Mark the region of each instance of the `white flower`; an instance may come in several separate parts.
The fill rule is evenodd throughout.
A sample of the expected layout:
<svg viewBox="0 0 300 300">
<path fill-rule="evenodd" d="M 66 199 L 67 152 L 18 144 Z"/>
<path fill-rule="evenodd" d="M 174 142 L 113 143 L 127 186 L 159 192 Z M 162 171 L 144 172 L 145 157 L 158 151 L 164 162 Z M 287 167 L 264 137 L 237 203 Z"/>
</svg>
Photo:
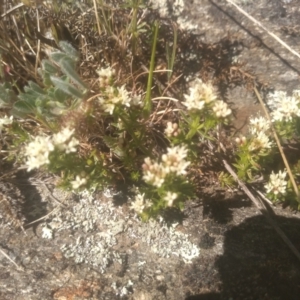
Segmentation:
<svg viewBox="0 0 300 300">
<path fill-rule="evenodd" d="M 269 94 L 269 97 L 268 104 L 272 110 L 272 121 L 284 121 L 289 122 L 293 119 L 292 118 L 296 116 L 300 117 L 300 100 L 298 91 L 294 91 L 293 96 L 290 97 L 286 95 L 286 92 L 281 91 L 277 91 L 272 94 Z"/>
<path fill-rule="evenodd" d="M 81 178 L 81 177 L 77 175 L 74 181 L 71 181 L 71 183 L 73 190 L 75 190 L 79 188 L 81 186 L 87 183 L 87 182 L 86 178 Z"/>
<path fill-rule="evenodd" d="M 174 146 L 176 147 L 166 149 L 169 151 L 165 154 L 163 154 L 161 158 L 162 162 L 160 163 L 151 160 L 149 157 L 145 159 L 145 163 L 143 165 L 143 179 L 148 183 L 153 185 L 157 187 L 161 187 L 164 182 L 166 176 L 170 173 L 174 173 L 178 176 L 187 174 L 186 169 L 189 165 L 191 163 L 185 160 L 188 151 L 185 146 L 179 147 L 181 146 Z"/>
<path fill-rule="evenodd" d="M 260 117 L 258 118 L 251 118 L 250 121 L 250 130 L 251 134 L 258 134 L 260 132 L 265 132 L 269 130 L 270 126 L 270 122 L 266 119 L 264 117 Z"/>
<path fill-rule="evenodd" d="M 65 144 L 65 151 L 67 154 L 72 152 L 76 152 L 77 150 L 76 146 L 80 145 L 79 144 L 79 142 L 76 138 L 72 137 L 72 138 L 69 142 Z"/>
<path fill-rule="evenodd" d="M 3 117 L 5 118 L 0 118 L 0 135 L 3 129 L 4 125 L 12 124 L 13 120 L 13 116 L 9 117 L 9 118 L 6 116 Z"/>
<path fill-rule="evenodd" d="M 52 140 L 55 146 L 58 146 L 65 143 L 73 134 L 74 133 L 74 129 L 70 130 L 69 128 L 65 128 L 60 132 L 58 133 L 53 135 Z"/>
<path fill-rule="evenodd" d="M 115 72 L 111 67 L 107 67 L 109 68 L 103 68 L 99 70 L 97 70 L 97 74 L 99 75 L 99 82 L 101 87 L 104 87 L 108 85 L 111 78 L 114 76 Z"/>
<path fill-rule="evenodd" d="M 173 206 L 174 199 L 175 200 L 176 200 L 178 196 L 176 193 L 173 193 L 168 191 L 165 197 L 164 196 L 164 200 L 167 202 L 167 206 L 169 207 Z"/>
<path fill-rule="evenodd" d="M 27 170 L 30 171 L 41 166 L 50 162 L 49 159 L 49 153 L 54 150 L 54 146 L 49 137 L 37 136 L 34 141 L 30 142 L 25 148 L 25 154 L 28 158 L 26 162 L 27 167 L 28 166 Z"/>
<path fill-rule="evenodd" d="M 74 132 L 74 129 L 70 130 L 69 128 L 65 128 L 60 132 L 58 133 L 53 135 L 52 139 L 53 143 L 58 149 L 63 150 L 67 153 L 74 152 L 76 152 L 76 146 L 80 145 L 79 144 L 79 142 L 76 138 L 72 137 L 71 141 L 70 139 Z"/>
<path fill-rule="evenodd" d="M 164 182 L 167 173 L 162 165 L 156 162 L 152 162 L 150 158 L 146 158 L 143 167 L 144 172 L 143 177 L 143 178 L 147 183 L 152 184 L 152 185 L 157 187 L 161 187 Z"/>
<path fill-rule="evenodd" d="M 213 110 L 218 118 L 224 118 L 231 114 L 232 110 L 228 108 L 228 104 L 221 100 L 217 100 L 219 101 L 216 101 L 213 107 Z"/>
<path fill-rule="evenodd" d="M 173 131 L 174 131 L 172 122 L 167 122 L 167 126 L 164 132 L 165 132 L 165 134 L 169 137 L 171 137 L 173 133 Z"/>
<path fill-rule="evenodd" d="M 164 168 L 166 173 L 174 172 L 178 175 L 184 175 L 188 172 L 186 172 L 186 168 L 189 166 L 190 162 L 184 160 L 186 159 L 188 150 L 185 146 L 175 146 L 171 148 L 166 149 L 169 151 L 167 153 L 162 155 L 162 160 Z"/>
<path fill-rule="evenodd" d="M 120 89 L 119 86 L 116 90 L 112 87 L 108 87 L 105 92 L 105 96 L 103 97 L 98 97 L 98 99 L 104 110 L 104 111 L 110 113 L 108 114 L 113 114 L 114 108 L 115 110 L 116 105 L 123 105 L 129 107 L 131 102 L 130 96 L 128 91 L 126 89 L 124 84 Z"/>
<path fill-rule="evenodd" d="M 240 146 L 245 144 L 246 142 L 246 137 L 244 136 L 239 136 L 241 137 L 237 137 L 235 140 L 236 143 Z"/>
<path fill-rule="evenodd" d="M 118 94 L 119 99 L 117 103 L 120 103 L 125 106 L 129 107 L 130 105 L 131 100 L 129 96 L 129 92 L 126 89 L 124 84 L 121 88 L 117 88 Z"/>
<path fill-rule="evenodd" d="M 273 172 L 272 173 L 270 176 L 270 180 L 269 181 L 265 186 L 267 193 L 272 193 L 275 195 L 281 194 L 285 194 L 286 193 L 287 181 L 285 181 L 285 179 L 287 172 L 285 171 L 279 171 L 278 175 Z"/>
<path fill-rule="evenodd" d="M 176 137 L 180 132 L 180 128 L 179 130 L 178 125 L 177 123 L 167 122 L 167 126 L 165 130 L 166 131 L 164 131 L 168 138 L 169 137 L 175 136 Z"/>
<path fill-rule="evenodd" d="M 135 201 L 132 202 L 130 208 L 131 209 L 132 209 L 137 213 L 142 213 L 144 209 L 150 207 L 148 206 L 152 206 L 151 205 L 149 201 L 144 199 L 144 194 L 137 194 L 135 197 Z"/>
<path fill-rule="evenodd" d="M 131 104 L 134 106 L 140 106 L 142 105 L 141 96 L 142 95 L 131 95 Z"/>
<path fill-rule="evenodd" d="M 203 83 L 200 79 L 196 79 L 193 84 L 193 87 L 190 88 L 190 94 L 188 95 L 184 95 L 184 96 L 186 100 L 183 104 L 186 106 L 188 110 L 201 110 L 204 108 L 205 104 L 207 104 L 216 100 L 217 98 L 216 94 L 215 94 L 213 86 L 211 84 L 207 84 Z"/>
<path fill-rule="evenodd" d="M 272 143 L 270 141 L 268 136 L 263 132 L 259 132 L 256 137 L 255 135 L 254 137 L 250 144 L 249 149 L 251 151 L 257 150 L 260 149 L 267 149 L 272 147 Z"/>
</svg>

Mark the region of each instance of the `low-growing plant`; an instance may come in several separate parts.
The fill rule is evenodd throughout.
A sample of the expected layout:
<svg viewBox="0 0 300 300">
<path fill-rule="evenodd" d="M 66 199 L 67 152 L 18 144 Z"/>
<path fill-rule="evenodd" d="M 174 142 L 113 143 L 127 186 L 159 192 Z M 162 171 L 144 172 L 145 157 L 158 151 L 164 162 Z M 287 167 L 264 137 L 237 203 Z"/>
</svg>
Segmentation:
<svg viewBox="0 0 300 300">
<path fill-rule="evenodd" d="M 114 22 L 114 12 L 100 1 L 93 1 L 97 21 L 99 34 L 106 32 L 115 43 L 115 49 L 122 52 L 116 63 L 103 59 L 98 69 L 93 70 L 97 77 L 93 82 L 87 83 L 79 74 L 80 53 L 68 42 L 60 41 L 58 45 L 60 50 L 52 50 L 48 59 L 43 59 L 38 72 L 40 78 L 35 82 L 29 81 L 22 91 L 17 86 L 8 82 L 0 85 L 0 107 L 5 114 L 0 120 L 0 128 L 5 134 L 6 159 L 25 164 L 28 171 L 42 168 L 60 176 L 59 186 L 69 190 L 98 189 L 124 182 L 129 185 L 134 184 L 137 188 L 130 207 L 145 220 L 158 215 L 168 208 L 183 209 L 185 201 L 195 196 L 192 173 L 203 160 L 202 145 L 213 145 L 210 154 L 218 159 L 224 155 L 221 151 L 220 133 L 230 124 L 232 111 L 220 97 L 212 82 L 195 77 L 177 98 L 164 95 L 168 88 L 154 88 L 159 81 L 155 68 L 157 64 L 158 48 L 161 20 L 155 19 L 150 26 L 143 22 L 144 2 L 139 0 L 130 0 L 122 8 L 132 15 L 130 22 L 126 17 L 125 28 Z M 296 90 L 291 98 L 282 92 L 270 94 L 268 104 L 273 122 L 260 116 L 250 118 L 248 135 L 235 137 L 227 135 L 227 146 L 235 138 L 235 146 L 230 148 L 232 160 L 240 179 L 261 188 L 271 170 L 270 181 L 265 186 L 268 196 L 275 201 L 284 201 L 288 195 L 294 202 L 300 201 L 292 192 L 292 184 L 286 178 L 288 171 L 283 171 L 282 164 L 275 165 L 279 152 L 273 136 L 273 130 L 277 131 L 283 145 L 287 147 L 299 141 L 300 93 Z M 180 32 L 174 23 L 170 23 L 173 40 L 166 48 L 165 52 L 167 69 L 157 71 L 166 77 L 165 83 L 171 85 L 176 63 L 176 54 Z M 140 68 L 135 63 L 144 46 L 142 41 L 146 36 L 149 49 L 149 72 L 139 74 Z M 223 187 L 233 186 L 233 178 L 218 167 L 216 172 Z M 291 168 L 296 177 L 299 173 L 299 159 Z M 130 63 L 131 74 L 122 67 Z"/>
</svg>

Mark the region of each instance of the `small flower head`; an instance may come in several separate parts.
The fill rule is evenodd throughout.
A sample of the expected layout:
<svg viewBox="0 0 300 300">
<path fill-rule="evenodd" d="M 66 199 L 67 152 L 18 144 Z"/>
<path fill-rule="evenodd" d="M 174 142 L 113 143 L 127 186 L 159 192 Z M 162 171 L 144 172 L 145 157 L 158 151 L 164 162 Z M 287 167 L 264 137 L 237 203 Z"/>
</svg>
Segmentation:
<svg viewBox="0 0 300 300">
<path fill-rule="evenodd" d="M 266 132 L 269 130 L 270 126 L 270 122 L 266 119 L 262 117 L 258 117 L 256 118 L 251 118 L 250 121 L 250 130 L 251 134 L 257 134 L 260 132 Z"/>
<path fill-rule="evenodd" d="M 138 194 L 135 196 L 135 200 L 131 203 L 130 209 L 134 210 L 137 213 L 142 213 L 144 210 L 145 209 L 151 206 L 150 202 L 149 201 L 144 199 L 144 194 Z"/>
<path fill-rule="evenodd" d="M 207 104 L 216 100 L 217 98 L 216 94 L 215 94 L 213 86 L 211 84 L 207 84 L 203 83 L 200 79 L 196 79 L 193 86 L 188 90 L 190 90 L 190 94 L 188 95 L 184 95 L 184 96 L 186 100 L 183 104 L 187 107 L 188 110 L 201 110 L 204 108 L 205 104 Z"/>
<path fill-rule="evenodd" d="M 168 191 L 165 197 L 164 198 L 165 202 L 166 201 L 168 207 L 172 207 L 173 205 L 174 200 L 176 200 L 178 196 L 176 193 L 171 193 L 173 192 Z"/>
<path fill-rule="evenodd" d="M 114 69 L 113 69 L 110 67 L 106 68 L 103 68 L 99 70 L 97 70 L 97 75 L 98 73 L 99 79 L 100 87 L 105 87 L 109 85 L 111 80 L 113 77 L 115 73 Z"/>
<path fill-rule="evenodd" d="M 239 138 L 238 136 L 235 140 L 236 143 L 240 146 L 244 145 L 246 142 L 246 137 L 244 136 L 240 136 Z"/>
<path fill-rule="evenodd" d="M 7 125 L 12 124 L 13 120 L 13 116 L 9 117 L 9 118 L 6 116 L 3 117 L 5 118 L 0 118 L 0 135 L 4 127 L 4 125 Z"/>
<path fill-rule="evenodd" d="M 269 181 L 265 186 L 267 193 L 272 193 L 276 196 L 279 194 L 285 194 L 286 192 L 287 182 L 285 179 L 286 175 L 287 175 L 286 171 L 279 171 L 278 175 L 273 172 L 272 173 L 270 176 L 270 180 Z"/>
<path fill-rule="evenodd" d="M 300 117 L 300 99 L 298 96 L 298 91 L 294 91 L 293 96 L 289 97 L 290 96 L 287 96 L 286 92 L 281 91 L 277 91 L 272 94 L 269 94 L 269 97 L 268 104 L 272 110 L 272 121 L 281 121 L 290 122 L 296 116 Z"/>
<path fill-rule="evenodd" d="M 67 153 L 74 152 L 76 152 L 76 147 L 79 143 L 79 141 L 73 137 L 71 138 L 74 132 L 74 128 L 73 130 L 70 130 L 69 128 L 65 128 L 60 132 L 58 133 L 53 135 L 52 139 L 53 143 L 58 149 L 63 150 Z"/>
<path fill-rule="evenodd" d="M 106 113 L 107 112 L 112 115 L 117 105 L 121 105 L 129 107 L 131 102 L 131 99 L 128 91 L 126 89 L 124 84 L 122 87 L 115 89 L 113 87 L 109 87 L 106 89 L 104 97 L 99 97 L 98 100 Z"/>
<path fill-rule="evenodd" d="M 34 141 L 30 142 L 26 147 L 25 150 L 25 154 L 27 157 L 26 165 L 28 166 L 27 170 L 30 171 L 41 166 L 45 164 L 49 164 L 49 153 L 54 150 L 54 146 L 52 142 L 49 137 L 37 136 Z"/>
<path fill-rule="evenodd" d="M 268 136 L 263 132 L 260 132 L 256 135 L 258 136 L 254 136 L 249 146 L 249 150 L 252 151 L 263 149 L 268 149 L 272 147 L 272 145 L 271 141 L 270 141 Z"/>
<path fill-rule="evenodd" d="M 178 124 L 176 123 L 169 122 L 168 121 L 167 126 L 165 130 L 165 133 L 169 138 L 173 136 L 175 137 L 179 135 L 177 134 L 180 134 L 180 129 L 178 128 Z"/>
<path fill-rule="evenodd" d="M 218 118 L 224 118 L 231 114 L 232 110 L 228 108 L 228 104 L 221 100 L 219 100 L 214 103 L 213 110 L 215 114 Z"/>
<path fill-rule="evenodd" d="M 75 190 L 82 186 L 83 184 L 84 186 L 87 182 L 87 179 L 85 178 L 81 178 L 81 177 L 77 175 L 74 181 L 71 181 L 72 189 Z"/>
<path fill-rule="evenodd" d="M 150 158 L 146 158 L 144 163 L 143 166 L 143 172 L 144 170 L 143 178 L 147 183 L 157 187 L 161 187 L 164 182 L 167 173 L 164 167 L 160 164 L 156 162 L 153 162 Z"/>
<path fill-rule="evenodd" d="M 180 175 L 184 175 L 188 172 L 186 172 L 186 168 L 189 166 L 190 162 L 184 160 L 186 159 L 188 150 L 185 146 L 175 146 L 171 148 L 166 149 L 169 151 L 167 153 L 162 155 L 162 161 L 165 171 L 168 173 L 172 172 L 175 173 L 179 176 Z"/>
<path fill-rule="evenodd" d="M 136 106 L 141 106 L 142 104 L 141 95 L 131 95 L 131 105 Z"/>
</svg>

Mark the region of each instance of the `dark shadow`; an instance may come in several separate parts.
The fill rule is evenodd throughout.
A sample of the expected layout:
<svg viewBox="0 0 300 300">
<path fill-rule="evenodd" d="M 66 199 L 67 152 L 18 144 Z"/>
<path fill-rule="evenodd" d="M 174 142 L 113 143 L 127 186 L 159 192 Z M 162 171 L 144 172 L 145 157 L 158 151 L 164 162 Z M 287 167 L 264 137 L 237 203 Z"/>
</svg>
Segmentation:
<svg viewBox="0 0 300 300">
<path fill-rule="evenodd" d="M 214 290 L 217 284 L 212 282 L 220 283 L 219 289 L 221 293 L 210 292 L 212 293 L 200 293 L 188 296 L 185 300 L 194 300 L 215 299 L 226 300 L 230 299 L 237 300 L 247 299 L 264 300 L 298 300 L 300 293 L 300 262 L 290 250 L 263 216 L 255 216 L 247 219 L 238 226 L 232 228 L 225 233 L 224 250 L 224 254 L 213 261 L 208 262 L 202 261 L 200 256 L 198 264 L 194 264 L 189 271 L 187 275 L 187 282 L 193 290 L 201 290 L 208 291 L 213 284 Z M 297 249 L 300 250 L 300 219 L 276 216 L 275 220 L 292 242 Z"/>
<path fill-rule="evenodd" d="M 213 219 L 216 223 L 221 224 L 225 224 L 229 223 L 232 219 L 232 209 L 237 208 L 252 207 L 252 203 L 249 199 L 241 200 L 241 195 L 237 195 L 229 199 L 226 199 L 225 195 L 219 194 L 219 193 L 215 196 L 207 195 L 203 195 L 203 219 L 208 218 Z"/>
<path fill-rule="evenodd" d="M 25 225 L 43 217 L 49 212 L 47 208 L 47 201 L 42 201 L 41 195 L 33 184 L 29 180 L 30 176 L 25 169 L 17 173 L 16 177 L 12 181 L 18 188 L 21 192 L 24 197 L 24 202 L 22 205 L 22 213 L 25 218 Z M 37 222 L 32 225 L 26 226 L 26 228 L 32 227 L 35 229 L 40 222 Z M 42 219 L 41 222 L 45 222 Z"/>
</svg>

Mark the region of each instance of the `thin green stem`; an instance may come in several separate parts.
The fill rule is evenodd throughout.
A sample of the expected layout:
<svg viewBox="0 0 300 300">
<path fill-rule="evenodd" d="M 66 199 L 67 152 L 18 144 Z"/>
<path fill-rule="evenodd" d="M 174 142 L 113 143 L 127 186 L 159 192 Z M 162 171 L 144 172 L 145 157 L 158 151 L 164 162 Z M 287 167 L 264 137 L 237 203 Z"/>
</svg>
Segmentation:
<svg viewBox="0 0 300 300">
<path fill-rule="evenodd" d="M 148 75 L 147 90 L 145 98 L 144 112 L 144 116 L 148 118 L 150 114 L 152 109 L 152 105 L 151 92 L 153 79 L 153 75 L 155 64 L 155 58 L 157 41 L 159 26 L 159 25 L 158 21 L 155 21 L 153 31 L 154 31 L 152 47 L 151 59 L 150 66 L 149 74 Z"/>
</svg>

